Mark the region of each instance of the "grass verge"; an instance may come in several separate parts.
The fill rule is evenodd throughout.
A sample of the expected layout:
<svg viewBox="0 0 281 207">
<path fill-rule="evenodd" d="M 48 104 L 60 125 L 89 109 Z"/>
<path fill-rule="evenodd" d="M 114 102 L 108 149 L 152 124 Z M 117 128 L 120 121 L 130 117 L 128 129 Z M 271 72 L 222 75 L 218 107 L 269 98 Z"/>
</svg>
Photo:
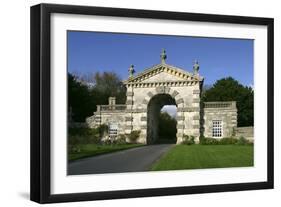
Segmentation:
<svg viewBox="0 0 281 207">
<path fill-rule="evenodd" d="M 143 144 L 125 144 L 111 145 L 107 145 L 89 144 L 82 144 L 84 145 L 80 145 L 80 152 L 74 153 L 69 153 L 68 156 L 68 160 L 71 161 L 77 160 L 83 158 L 99 155 L 109 153 L 127 149 L 143 146 Z"/>
<path fill-rule="evenodd" d="M 253 166 L 254 158 L 253 145 L 176 145 L 162 158 L 152 166 L 151 170 L 157 171 L 164 170 L 194 169 L 215 168 L 236 167 L 240 167 Z"/>
</svg>

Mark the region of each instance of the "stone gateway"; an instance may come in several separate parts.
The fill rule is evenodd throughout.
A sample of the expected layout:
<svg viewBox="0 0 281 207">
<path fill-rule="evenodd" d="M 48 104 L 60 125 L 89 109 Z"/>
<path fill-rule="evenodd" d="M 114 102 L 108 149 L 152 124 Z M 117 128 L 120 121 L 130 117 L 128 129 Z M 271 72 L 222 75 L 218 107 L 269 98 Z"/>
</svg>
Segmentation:
<svg viewBox="0 0 281 207">
<path fill-rule="evenodd" d="M 146 144 L 153 144 L 158 138 L 158 126 L 160 110 L 165 105 L 175 105 L 177 109 L 176 115 L 177 125 L 177 143 L 181 143 L 183 139 L 183 135 L 191 135 L 195 137 L 196 144 L 198 143 L 200 135 L 216 138 L 230 137 L 237 128 L 237 113 L 236 102 L 209 102 L 201 103 L 200 99 L 204 78 L 199 75 L 199 65 L 197 61 L 195 62 L 192 73 L 178 67 L 167 64 L 166 61 L 167 56 L 164 49 L 160 56 L 161 63 L 153 66 L 142 71 L 141 73 L 134 75 L 135 70 L 132 64 L 129 69 L 129 78 L 123 82 L 127 89 L 127 96 L 126 103 L 121 105 L 116 104 L 115 97 L 109 97 L 109 105 L 101 105 L 97 106 L 97 111 L 90 117 L 85 120 L 88 126 L 92 128 L 105 124 L 109 125 L 109 133 L 120 134 L 129 134 L 135 130 L 140 130 L 140 136 L 137 141 Z"/>
</svg>

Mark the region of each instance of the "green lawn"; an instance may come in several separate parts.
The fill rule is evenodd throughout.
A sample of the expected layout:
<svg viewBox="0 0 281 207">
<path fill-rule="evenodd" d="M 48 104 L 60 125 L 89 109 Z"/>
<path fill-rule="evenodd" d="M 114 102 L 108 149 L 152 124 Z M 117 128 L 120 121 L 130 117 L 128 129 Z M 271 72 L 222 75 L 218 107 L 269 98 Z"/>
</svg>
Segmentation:
<svg viewBox="0 0 281 207">
<path fill-rule="evenodd" d="M 104 154 L 117 151 L 123 150 L 136 147 L 143 146 L 143 144 L 126 144 L 110 145 L 106 145 L 88 144 L 82 144 L 84 145 L 80 145 L 80 147 L 81 151 L 76 153 L 69 153 L 68 158 L 69 161 L 71 161 L 83 158 L 97 155 Z"/>
<path fill-rule="evenodd" d="M 168 170 L 191 169 L 215 168 L 232 167 L 236 167 L 253 166 L 253 160 L 254 156 L 253 151 L 253 145 L 176 145 L 165 155 L 157 162 L 152 166 L 151 170 L 159 171 L 162 170 Z"/>
</svg>

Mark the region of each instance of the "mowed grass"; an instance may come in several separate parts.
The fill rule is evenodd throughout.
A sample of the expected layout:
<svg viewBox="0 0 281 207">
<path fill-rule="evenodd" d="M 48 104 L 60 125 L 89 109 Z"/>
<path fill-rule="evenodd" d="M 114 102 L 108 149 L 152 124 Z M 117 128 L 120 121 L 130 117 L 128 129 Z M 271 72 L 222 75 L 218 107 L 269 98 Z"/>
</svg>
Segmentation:
<svg viewBox="0 0 281 207">
<path fill-rule="evenodd" d="M 83 158 L 88 157 L 104 154 L 118 151 L 133 148 L 143 146 L 143 144 L 125 144 L 111 145 L 107 145 L 89 144 L 82 144 L 84 145 L 80 145 L 80 152 L 73 153 L 69 153 L 68 158 L 69 161 L 72 161 Z"/>
<path fill-rule="evenodd" d="M 164 170 L 194 169 L 215 168 L 240 167 L 253 166 L 254 154 L 253 145 L 176 145 L 165 155 L 157 162 L 152 166 L 151 170 L 157 171 Z"/>
</svg>

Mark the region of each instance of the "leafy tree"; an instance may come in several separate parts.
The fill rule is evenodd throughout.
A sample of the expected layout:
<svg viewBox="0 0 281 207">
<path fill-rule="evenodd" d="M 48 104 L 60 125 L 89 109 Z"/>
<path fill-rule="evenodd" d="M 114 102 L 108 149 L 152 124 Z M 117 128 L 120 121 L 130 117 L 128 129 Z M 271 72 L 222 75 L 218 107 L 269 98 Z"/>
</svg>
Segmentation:
<svg viewBox="0 0 281 207">
<path fill-rule="evenodd" d="M 159 128 L 159 133 L 158 135 L 160 140 L 170 140 L 171 142 L 175 141 L 176 137 L 177 129 L 176 130 L 177 121 L 166 112 L 161 112 L 159 116 L 159 123 L 158 130 Z"/>
<path fill-rule="evenodd" d="M 73 75 L 69 73 L 68 76 L 68 98 L 69 112 L 71 106 L 72 112 L 72 117 L 74 121 L 79 122 L 84 122 L 86 117 L 91 116 L 96 109 L 98 105 L 108 104 L 108 99 L 111 95 L 116 97 L 116 102 L 120 104 L 124 104 L 126 99 L 126 88 L 120 79 L 115 73 L 111 72 L 106 72 L 100 73 L 98 72 L 93 74 L 86 74 L 78 76 Z"/>
<path fill-rule="evenodd" d="M 106 72 L 100 73 L 98 72 L 93 75 L 93 84 L 94 86 L 92 92 L 93 93 L 99 94 L 99 99 L 98 103 L 101 104 L 107 104 L 108 102 L 108 98 L 111 96 L 116 97 L 116 102 L 119 104 L 124 104 L 126 99 L 126 88 L 120 79 L 115 73 L 111 72 Z"/>
<path fill-rule="evenodd" d="M 71 107 L 72 117 L 73 120 L 77 122 L 84 122 L 86 117 L 92 114 L 94 108 L 93 104 L 93 100 L 90 95 L 89 88 L 84 84 L 78 81 L 73 75 L 69 74 L 68 75 L 68 111 L 70 111 L 70 107 Z"/>
<path fill-rule="evenodd" d="M 254 92 L 252 88 L 250 87 L 244 86 L 241 84 L 236 80 L 231 77 L 227 77 L 219 80 L 210 88 L 204 91 L 203 90 L 202 96 L 201 98 L 203 102 L 214 101 L 236 101 L 238 112 L 238 126 L 253 126 L 254 118 L 254 114 L 253 108 L 254 102 L 253 97 L 254 99 Z"/>
</svg>

